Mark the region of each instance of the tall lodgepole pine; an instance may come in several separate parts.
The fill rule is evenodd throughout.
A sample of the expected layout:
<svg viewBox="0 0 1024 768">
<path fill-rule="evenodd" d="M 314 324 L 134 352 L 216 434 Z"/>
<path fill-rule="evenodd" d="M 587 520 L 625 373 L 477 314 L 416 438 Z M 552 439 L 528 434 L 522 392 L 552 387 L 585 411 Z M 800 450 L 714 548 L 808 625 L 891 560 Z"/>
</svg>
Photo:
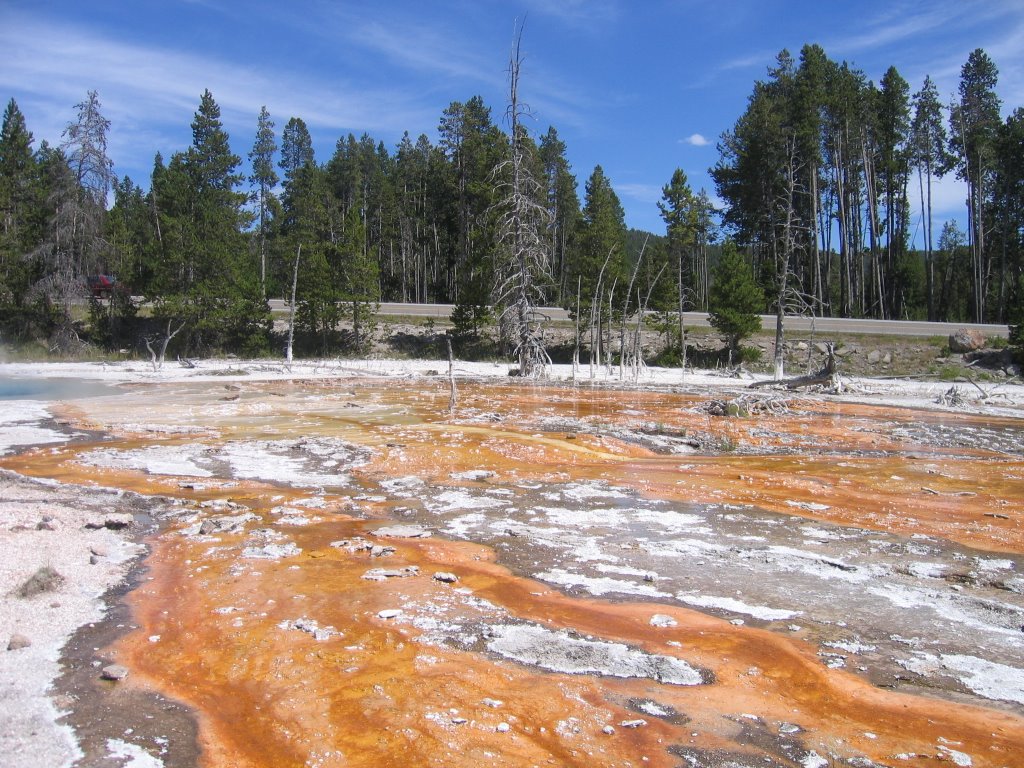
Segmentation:
<svg viewBox="0 0 1024 768">
<path fill-rule="evenodd" d="M 249 157 L 252 165 L 252 173 L 248 179 L 255 188 L 254 193 L 257 210 L 257 231 L 259 258 L 261 297 L 267 298 L 267 234 L 270 223 L 271 210 L 275 200 L 273 190 L 279 179 L 274 169 L 274 157 L 278 149 L 274 131 L 274 123 L 271 119 L 267 108 L 263 105 L 258 118 L 256 140 Z"/>
</svg>

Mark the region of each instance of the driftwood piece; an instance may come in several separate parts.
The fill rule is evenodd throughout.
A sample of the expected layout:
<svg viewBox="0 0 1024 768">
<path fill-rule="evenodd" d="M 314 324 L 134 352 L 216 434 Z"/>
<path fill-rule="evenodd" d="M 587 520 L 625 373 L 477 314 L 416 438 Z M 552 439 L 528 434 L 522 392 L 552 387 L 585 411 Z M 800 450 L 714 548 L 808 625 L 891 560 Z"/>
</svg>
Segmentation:
<svg viewBox="0 0 1024 768">
<path fill-rule="evenodd" d="M 834 386 L 836 378 L 836 363 L 833 343 L 828 343 L 826 360 L 823 368 L 815 373 L 807 375 L 785 379 L 760 381 L 750 384 L 748 388 L 756 388 L 770 386 L 782 386 L 789 390 L 814 386 Z"/>
</svg>

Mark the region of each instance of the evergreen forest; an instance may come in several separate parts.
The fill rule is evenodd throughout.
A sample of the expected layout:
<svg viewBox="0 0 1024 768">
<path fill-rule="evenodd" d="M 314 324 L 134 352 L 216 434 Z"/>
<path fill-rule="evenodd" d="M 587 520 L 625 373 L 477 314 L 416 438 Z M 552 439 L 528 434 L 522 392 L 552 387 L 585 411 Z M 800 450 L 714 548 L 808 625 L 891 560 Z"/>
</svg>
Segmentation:
<svg viewBox="0 0 1024 768">
<path fill-rule="evenodd" d="M 713 192 L 693 189 L 682 169 L 667 168 L 659 209 L 666 228 L 657 234 L 629 230 L 612 181 L 598 164 L 581 183 L 567 159 L 567 147 L 553 126 L 535 137 L 524 129 L 518 95 L 518 52 L 511 57 L 508 103 L 499 105 L 499 118 L 479 95 L 451 103 L 438 118 L 435 141 L 408 133 L 390 147 L 366 134 L 340 136 L 330 157 L 317 157 L 302 116 L 278 116 L 256 109 L 250 138 L 228 137 L 213 93 L 200 95 L 189 148 L 166 157 L 156 147 L 149 179 L 117 178 L 106 148 L 110 123 L 94 90 L 75 106 L 59 145 L 38 144 L 13 98 L 4 110 L 0 151 L 0 343 L 44 347 L 55 354 L 124 348 L 140 353 L 284 355 L 284 337 L 272 322 L 268 300 L 282 298 L 291 309 L 299 354 L 326 355 L 362 350 L 381 301 L 453 304 L 453 336 L 465 342 L 495 328 L 504 353 L 517 356 L 525 373 L 545 361 L 542 306 L 564 306 L 578 319 L 583 357 L 600 357 L 607 333 L 645 309 L 659 313 L 667 350 L 685 353 L 683 311 L 717 311 L 714 285 L 722 255 L 750 270 L 759 289 L 751 294 L 763 313 L 1020 324 L 1024 293 L 1024 108 L 1005 110 L 996 93 L 997 65 L 979 48 L 963 63 L 957 96 L 945 104 L 930 78 L 912 86 L 892 66 L 876 81 L 810 44 L 795 58 L 784 50 L 749 96 L 745 110 L 719 140 Z M 933 184 L 949 173 L 965 182 L 965 225 L 934 220 L 931 208 Z M 112 288 L 95 290 L 100 275 L 117 278 Z"/>
</svg>

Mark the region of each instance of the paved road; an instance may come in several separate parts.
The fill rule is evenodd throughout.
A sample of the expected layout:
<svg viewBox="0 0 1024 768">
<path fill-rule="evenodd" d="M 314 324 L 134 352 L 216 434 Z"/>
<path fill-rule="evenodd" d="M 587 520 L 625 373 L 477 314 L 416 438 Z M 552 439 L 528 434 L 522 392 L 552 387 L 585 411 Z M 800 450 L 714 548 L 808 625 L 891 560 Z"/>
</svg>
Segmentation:
<svg viewBox="0 0 1024 768">
<path fill-rule="evenodd" d="M 791 316 L 785 319 L 786 332 L 847 333 L 911 336 L 947 336 L 959 328 L 977 329 L 987 336 L 1008 337 L 1008 329 L 1006 325 L 951 323 L 932 323 L 920 321 L 904 321 L 838 318 L 812 318 Z M 419 304 L 381 303 L 378 314 L 392 316 L 447 318 L 451 313 L 453 305 L 441 304 Z M 693 327 L 709 327 L 707 313 L 688 312 L 684 314 L 686 325 Z M 566 321 L 570 319 L 567 311 L 555 306 L 540 309 L 551 320 Z M 773 330 L 775 326 L 775 315 L 761 315 L 764 330 Z M 287 308 L 282 300 L 270 300 L 271 308 L 276 311 L 283 311 Z"/>
</svg>

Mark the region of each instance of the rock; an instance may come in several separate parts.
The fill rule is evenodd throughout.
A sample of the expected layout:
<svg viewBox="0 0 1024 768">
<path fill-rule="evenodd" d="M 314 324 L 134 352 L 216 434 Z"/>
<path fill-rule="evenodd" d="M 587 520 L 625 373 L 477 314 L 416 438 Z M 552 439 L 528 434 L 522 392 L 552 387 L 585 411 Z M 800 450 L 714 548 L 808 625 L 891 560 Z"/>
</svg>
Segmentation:
<svg viewBox="0 0 1024 768">
<path fill-rule="evenodd" d="M 450 478 L 473 481 L 480 481 L 494 477 L 496 473 L 488 470 L 468 470 L 470 471 L 459 472 L 450 474 Z"/>
<path fill-rule="evenodd" d="M 626 728 L 637 728 L 642 727 L 647 725 L 647 721 L 641 718 L 642 719 L 627 720 L 620 722 L 620 726 Z"/>
<path fill-rule="evenodd" d="M 399 538 L 426 538 L 431 536 L 431 532 L 428 530 L 419 526 L 407 525 L 397 525 L 393 526 L 387 526 L 377 529 L 373 534 L 380 537 Z"/>
<path fill-rule="evenodd" d="M 821 342 L 816 342 L 814 345 L 815 350 L 821 354 L 828 354 L 828 347 L 825 343 Z"/>
<path fill-rule="evenodd" d="M 199 528 L 199 534 L 204 535 L 210 535 L 220 533 L 231 533 L 243 530 L 246 523 L 258 519 L 256 515 L 250 512 L 237 515 L 213 517 L 203 521 Z"/>
<path fill-rule="evenodd" d="M 975 351 L 981 349 L 985 346 L 985 337 L 983 333 L 977 330 L 960 328 L 948 337 L 948 345 L 951 352 L 960 354 Z"/>
<path fill-rule="evenodd" d="M 505 733 L 509 732 L 510 728 L 509 724 L 505 722 L 500 722 L 496 727 L 496 731 L 500 733 Z"/>
<path fill-rule="evenodd" d="M 90 550 L 91 554 L 97 557 L 109 557 L 109 551 L 107 547 L 101 544 L 95 544 L 90 546 Z"/>
<path fill-rule="evenodd" d="M 882 358 L 882 365 L 888 365 L 892 363 L 892 353 L 886 352 Z"/>
<path fill-rule="evenodd" d="M 377 616 L 382 619 L 387 620 L 393 619 L 401 616 L 403 612 L 399 609 L 386 609 L 378 612 Z"/>
<path fill-rule="evenodd" d="M 614 735 L 615 731 L 614 727 L 610 725 L 607 725 L 602 728 L 602 733 L 609 735 Z"/>
<path fill-rule="evenodd" d="M 96 530 L 105 528 L 109 530 L 122 530 L 132 525 L 133 521 L 132 515 L 126 513 L 124 514 L 110 514 L 104 517 L 103 521 L 95 520 L 86 523 L 84 527 L 88 529 Z"/>
<path fill-rule="evenodd" d="M 493 708 L 498 708 L 503 705 L 503 701 L 490 698 L 484 698 L 481 703 L 482 703 L 486 706 Z"/>
<path fill-rule="evenodd" d="M 414 565 L 399 569 L 388 569 L 378 568 L 372 569 L 364 573 L 361 578 L 366 580 L 383 581 L 392 578 L 405 578 L 415 576 L 419 574 L 419 567 Z"/>
<path fill-rule="evenodd" d="M 332 626 L 319 626 L 316 621 L 305 617 L 292 621 L 285 621 L 278 625 L 281 629 L 288 629 L 301 631 L 313 636 L 315 640 L 320 642 L 328 640 L 333 637 L 342 637 L 344 634 L 337 630 Z"/>
<path fill-rule="evenodd" d="M 98 565 L 101 560 L 101 558 L 96 555 L 92 554 L 94 555 L 90 555 L 90 557 L 89 561 L 91 565 L 96 565 L 97 563 Z"/>
<path fill-rule="evenodd" d="M 796 351 L 803 352 L 809 349 L 807 342 L 801 341 L 795 344 L 793 348 Z"/>
<path fill-rule="evenodd" d="M 872 365 L 878 364 L 882 358 L 882 354 L 877 350 L 873 350 L 867 354 L 867 362 Z"/>
<path fill-rule="evenodd" d="M 44 519 L 36 524 L 36 530 L 56 531 L 57 527 L 52 520 Z"/>
<path fill-rule="evenodd" d="M 455 574 L 448 572 L 438 572 L 433 575 L 433 579 L 440 582 L 450 584 L 457 583 L 459 579 Z"/>
<path fill-rule="evenodd" d="M 19 633 L 15 633 L 10 638 L 7 647 L 8 652 L 22 649 L 32 645 L 31 639 L 24 635 Z"/>
<path fill-rule="evenodd" d="M 58 590 L 66 581 L 65 577 L 49 566 L 44 566 L 39 569 L 27 580 L 21 586 L 16 593 L 19 597 L 28 598 L 44 593 Z"/>
<path fill-rule="evenodd" d="M 663 614 L 653 614 L 650 620 L 650 625 L 654 627 L 664 628 L 677 626 L 677 621 L 670 616 Z"/>
<path fill-rule="evenodd" d="M 101 674 L 102 679 L 110 681 L 120 681 L 126 678 L 130 671 L 124 666 L 117 664 L 112 664 L 103 668 Z"/>
<path fill-rule="evenodd" d="M 392 546 L 372 545 L 371 550 L 371 557 L 384 557 L 392 555 L 395 553 L 396 549 Z"/>
</svg>

